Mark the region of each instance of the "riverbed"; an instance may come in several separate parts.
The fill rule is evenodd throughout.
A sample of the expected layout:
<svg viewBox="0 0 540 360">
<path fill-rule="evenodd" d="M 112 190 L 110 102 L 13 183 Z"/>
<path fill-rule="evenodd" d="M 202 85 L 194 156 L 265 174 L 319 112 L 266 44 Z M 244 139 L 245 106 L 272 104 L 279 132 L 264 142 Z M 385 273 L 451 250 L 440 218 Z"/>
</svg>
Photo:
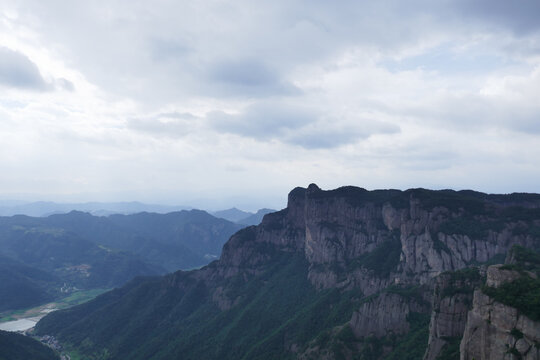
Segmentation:
<svg viewBox="0 0 540 360">
<path fill-rule="evenodd" d="M 35 326 L 37 322 L 40 318 L 22 318 L 24 319 L 20 319 L 13 321 L 11 321 L 0 323 L 0 330 L 16 332 L 19 332 L 27 330 Z"/>
</svg>

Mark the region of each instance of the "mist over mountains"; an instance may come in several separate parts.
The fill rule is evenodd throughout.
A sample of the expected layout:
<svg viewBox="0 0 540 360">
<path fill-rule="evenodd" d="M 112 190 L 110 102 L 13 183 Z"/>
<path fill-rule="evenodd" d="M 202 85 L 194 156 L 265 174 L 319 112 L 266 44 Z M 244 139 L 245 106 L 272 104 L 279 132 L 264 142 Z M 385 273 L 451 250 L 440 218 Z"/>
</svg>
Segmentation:
<svg viewBox="0 0 540 360">
<path fill-rule="evenodd" d="M 55 214 L 63 214 L 75 211 L 86 212 L 96 216 L 106 216 L 116 214 L 121 214 L 126 215 L 144 212 L 162 214 L 184 210 L 190 210 L 195 208 L 188 206 L 179 205 L 177 206 L 157 204 L 148 204 L 136 201 L 128 202 L 95 202 L 73 203 L 60 203 L 49 201 L 44 201 L 28 202 L 17 200 L 0 200 L 0 216 L 25 215 L 35 217 L 45 217 Z M 262 217 L 267 213 L 275 211 L 267 208 L 260 209 L 255 212 L 244 211 L 233 207 L 234 208 L 216 211 L 208 211 L 214 216 L 245 225 L 255 225 L 262 221 Z"/>
<path fill-rule="evenodd" d="M 11 201 L 5 200 L 0 202 L 0 216 L 24 215 L 36 217 L 45 217 L 53 214 L 66 213 L 75 210 L 89 213 L 98 216 L 105 216 L 113 214 L 130 214 L 144 212 L 160 213 L 160 214 L 183 210 L 189 210 L 193 207 L 185 206 L 172 206 L 151 204 L 147 204 L 139 202 L 115 202 L 111 203 L 101 202 L 69 203 L 58 203 L 50 201 L 27 202 L 21 201 Z"/>
<path fill-rule="evenodd" d="M 199 210 L 183 211 L 164 214 L 144 213 L 125 215 L 96 216 L 78 211 L 41 217 L 32 217 L 21 215 L 0 218 L 0 291 L 3 295 L 0 299 L 0 311 L 25 308 L 42 304 L 81 289 L 111 288 L 122 285 L 136 276 L 147 275 L 157 275 L 178 270 L 200 267 L 219 257 L 223 245 L 228 238 L 243 226 L 218 218 Z"/>
</svg>

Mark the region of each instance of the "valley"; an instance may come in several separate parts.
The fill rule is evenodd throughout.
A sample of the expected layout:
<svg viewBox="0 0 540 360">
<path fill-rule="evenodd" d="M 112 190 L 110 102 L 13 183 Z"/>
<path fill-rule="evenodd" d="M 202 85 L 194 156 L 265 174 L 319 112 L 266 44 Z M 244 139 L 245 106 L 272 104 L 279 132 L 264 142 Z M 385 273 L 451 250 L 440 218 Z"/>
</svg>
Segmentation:
<svg viewBox="0 0 540 360">
<path fill-rule="evenodd" d="M 50 312 L 71 307 L 88 301 L 105 292 L 109 291 L 111 289 L 94 289 L 90 290 L 76 290 L 69 295 L 52 302 L 28 309 L 24 309 L 11 311 L 7 311 L 0 313 L 0 330 L 9 331 L 24 332 L 34 327 L 39 320 Z"/>
<path fill-rule="evenodd" d="M 77 211 L 40 218 L 18 215 L 10 217 L 0 217 L 0 291 L 3 295 L 0 299 L 0 313 L 30 308 L 59 301 L 63 304 L 73 303 L 73 298 L 120 286 L 138 276 L 156 276 L 180 269 L 196 268 L 206 264 L 220 255 L 222 245 L 231 235 L 244 226 L 216 218 L 203 211 L 191 210 L 162 214 L 142 213 L 130 215 L 95 216 Z"/>
</svg>

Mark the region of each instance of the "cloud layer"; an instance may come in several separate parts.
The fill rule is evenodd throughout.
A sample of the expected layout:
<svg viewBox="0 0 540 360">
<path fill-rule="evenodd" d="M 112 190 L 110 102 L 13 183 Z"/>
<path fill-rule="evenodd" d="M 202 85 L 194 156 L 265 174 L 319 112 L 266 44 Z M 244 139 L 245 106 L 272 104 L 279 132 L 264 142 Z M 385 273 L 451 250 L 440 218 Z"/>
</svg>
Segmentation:
<svg viewBox="0 0 540 360">
<path fill-rule="evenodd" d="M 4 86 L 39 90 L 43 90 L 47 87 L 43 78 L 42 78 L 38 68 L 28 57 L 21 53 L 5 47 L 0 47 L 0 84 Z"/>
<path fill-rule="evenodd" d="M 85 200 L 97 197 L 199 204 L 205 199 L 249 197 L 261 205 L 280 207 L 288 189 L 317 181 L 323 188 L 351 184 L 374 188 L 420 186 L 446 188 L 471 188 L 491 192 L 540 191 L 534 179 L 540 177 L 540 102 L 540 4 L 533 0 L 510 3 L 504 0 L 435 2 L 426 0 L 373 2 L 275 1 L 269 2 L 103 1 L 81 3 L 26 1 L 2 3 L 0 21 L 0 130 L 5 137 L 0 147 L 0 171 L 6 175 L 0 181 L 5 196 L 65 196 Z"/>
</svg>

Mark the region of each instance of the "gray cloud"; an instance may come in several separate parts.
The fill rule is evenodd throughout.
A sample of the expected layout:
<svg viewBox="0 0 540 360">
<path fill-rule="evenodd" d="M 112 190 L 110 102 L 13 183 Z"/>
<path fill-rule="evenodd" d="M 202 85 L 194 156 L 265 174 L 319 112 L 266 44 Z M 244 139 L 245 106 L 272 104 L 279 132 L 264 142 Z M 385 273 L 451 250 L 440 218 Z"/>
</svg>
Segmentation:
<svg viewBox="0 0 540 360">
<path fill-rule="evenodd" d="M 251 87 L 273 85 L 276 80 L 276 75 L 260 62 L 253 60 L 243 60 L 239 61 L 232 61 L 219 63 L 210 69 L 211 79 L 218 82 Z"/>
<path fill-rule="evenodd" d="M 227 99 L 234 97 L 258 98 L 295 95 L 301 92 L 291 75 L 298 69 L 315 64 L 323 64 L 351 48 L 371 49 L 375 56 L 393 56 L 439 37 L 447 42 L 450 32 L 459 43 L 466 37 L 484 33 L 486 22 L 503 32 L 510 28 L 523 33 L 538 28 L 538 1 L 526 0 L 517 3 L 500 0 L 461 0 L 453 2 L 437 2 L 424 0 L 372 2 L 344 1 L 338 5 L 322 1 L 277 1 L 269 3 L 236 2 L 223 4 L 210 1 L 203 4 L 191 4 L 168 2 L 157 5 L 134 0 L 129 7 L 109 2 L 91 2 L 75 5 L 24 0 L 19 11 L 22 20 L 26 14 L 38 16 L 43 24 L 51 24 L 40 29 L 51 41 L 65 45 L 66 55 L 90 80 L 108 91 L 130 97 L 142 102 L 160 105 L 185 96 L 205 96 Z M 503 46 L 507 49 L 512 49 L 511 41 Z"/>
<path fill-rule="evenodd" d="M 44 90 L 47 88 L 47 84 L 42 77 L 37 66 L 25 55 L 19 52 L 0 46 L 0 84 L 11 87 L 22 88 L 36 90 Z"/>
<path fill-rule="evenodd" d="M 208 122 L 212 128 L 221 132 L 231 133 L 263 140 L 272 139 L 280 136 L 289 130 L 297 129 L 315 120 L 315 113 L 305 108 L 287 105 L 277 102 L 262 102 L 250 106 L 239 114 L 229 114 L 222 112 L 213 112 L 207 115 Z"/>
<path fill-rule="evenodd" d="M 540 106 L 530 102 L 526 99 L 511 100 L 509 94 L 507 99 L 504 95 L 491 98 L 474 94 L 466 95 L 449 95 L 443 98 L 432 99 L 430 106 L 423 106 L 394 109 L 398 113 L 410 116 L 425 124 L 440 128 L 444 128 L 455 131 L 465 131 L 480 132 L 489 129 L 503 129 L 526 133 L 540 133 Z"/>
<path fill-rule="evenodd" d="M 231 61 L 220 61 L 210 66 L 208 70 L 208 75 L 213 87 L 218 87 L 223 95 L 227 96 L 240 94 L 250 97 L 257 96 L 278 95 L 292 95 L 299 94 L 300 90 L 293 85 L 280 79 L 280 74 L 269 67 L 259 60 L 253 59 L 242 59 Z"/>
<path fill-rule="evenodd" d="M 264 102 L 251 105 L 240 114 L 228 114 L 221 112 L 214 112 L 207 115 L 207 119 L 210 126 L 219 132 L 231 133 L 264 141 L 276 139 L 288 144 L 300 146 L 307 149 L 335 148 L 344 145 L 358 142 L 374 134 L 390 134 L 400 132 L 399 126 L 376 120 L 363 119 L 356 121 L 352 126 L 351 121 L 344 122 L 337 118 L 329 118 L 313 109 L 294 106 L 285 106 L 278 102 Z"/>
<path fill-rule="evenodd" d="M 360 122 L 354 126 L 348 125 L 339 125 L 338 121 L 328 121 L 320 122 L 304 128 L 284 138 L 284 142 L 291 144 L 300 146 L 307 149 L 330 149 L 350 144 L 354 144 L 366 139 L 375 134 L 392 134 L 400 132 L 400 128 L 395 125 L 374 120 L 365 120 Z"/>
<path fill-rule="evenodd" d="M 135 118 L 127 120 L 127 128 L 144 133 L 159 137 L 164 136 L 174 138 L 184 137 L 185 136 L 192 132 L 193 122 L 200 118 L 190 113 L 170 112 L 172 113 L 162 113 L 152 117 L 144 118 Z"/>
<path fill-rule="evenodd" d="M 540 2 L 536 0 L 522 0 L 518 1 L 496 0 L 460 0 L 453 3 L 461 15 L 468 19 L 479 19 L 487 22 L 496 27 L 504 26 L 510 29 L 515 33 L 519 35 L 525 35 L 540 30 Z"/>
<path fill-rule="evenodd" d="M 183 42 L 176 40 L 168 40 L 159 38 L 157 39 L 152 39 L 149 43 L 149 49 L 152 55 L 153 60 L 160 62 L 165 61 L 174 61 L 189 54 L 190 48 L 186 46 Z"/>
<path fill-rule="evenodd" d="M 188 189 L 189 195 L 222 187 L 211 195 L 232 192 L 256 197 L 272 186 L 284 195 L 290 187 L 320 181 L 330 188 L 348 182 L 365 182 L 377 187 L 425 186 L 427 180 L 449 187 L 467 184 L 486 189 L 537 190 L 540 173 L 538 83 L 540 43 L 537 1 L 512 2 L 477 0 L 435 1 L 430 0 L 344 1 L 337 3 L 318 0 L 233 1 L 94 1 L 80 2 L 23 0 L 6 3 L 0 14 L 0 31 L 16 49 L 32 49 L 32 62 L 21 53 L 7 63 L 27 76 L 14 76 L 2 62 L 0 85 L 57 90 L 57 94 L 7 92 L 0 105 L 10 122 L 0 122 L 2 133 L 9 133 L 0 146 L 12 180 L 1 179 L 3 189 L 32 190 L 20 185 L 40 173 L 50 181 L 41 185 L 47 191 L 78 192 L 85 182 L 86 189 L 111 192 L 125 189 L 134 194 L 164 194 L 166 199 L 180 188 Z M 64 74 L 74 74 L 72 79 L 50 79 L 45 63 Z M 51 129 L 66 130 L 66 138 L 50 139 Z M 187 113 L 165 113 L 166 109 L 184 109 L 204 116 Z M 491 186 L 496 178 L 504 187 Z"/>
</svg>

